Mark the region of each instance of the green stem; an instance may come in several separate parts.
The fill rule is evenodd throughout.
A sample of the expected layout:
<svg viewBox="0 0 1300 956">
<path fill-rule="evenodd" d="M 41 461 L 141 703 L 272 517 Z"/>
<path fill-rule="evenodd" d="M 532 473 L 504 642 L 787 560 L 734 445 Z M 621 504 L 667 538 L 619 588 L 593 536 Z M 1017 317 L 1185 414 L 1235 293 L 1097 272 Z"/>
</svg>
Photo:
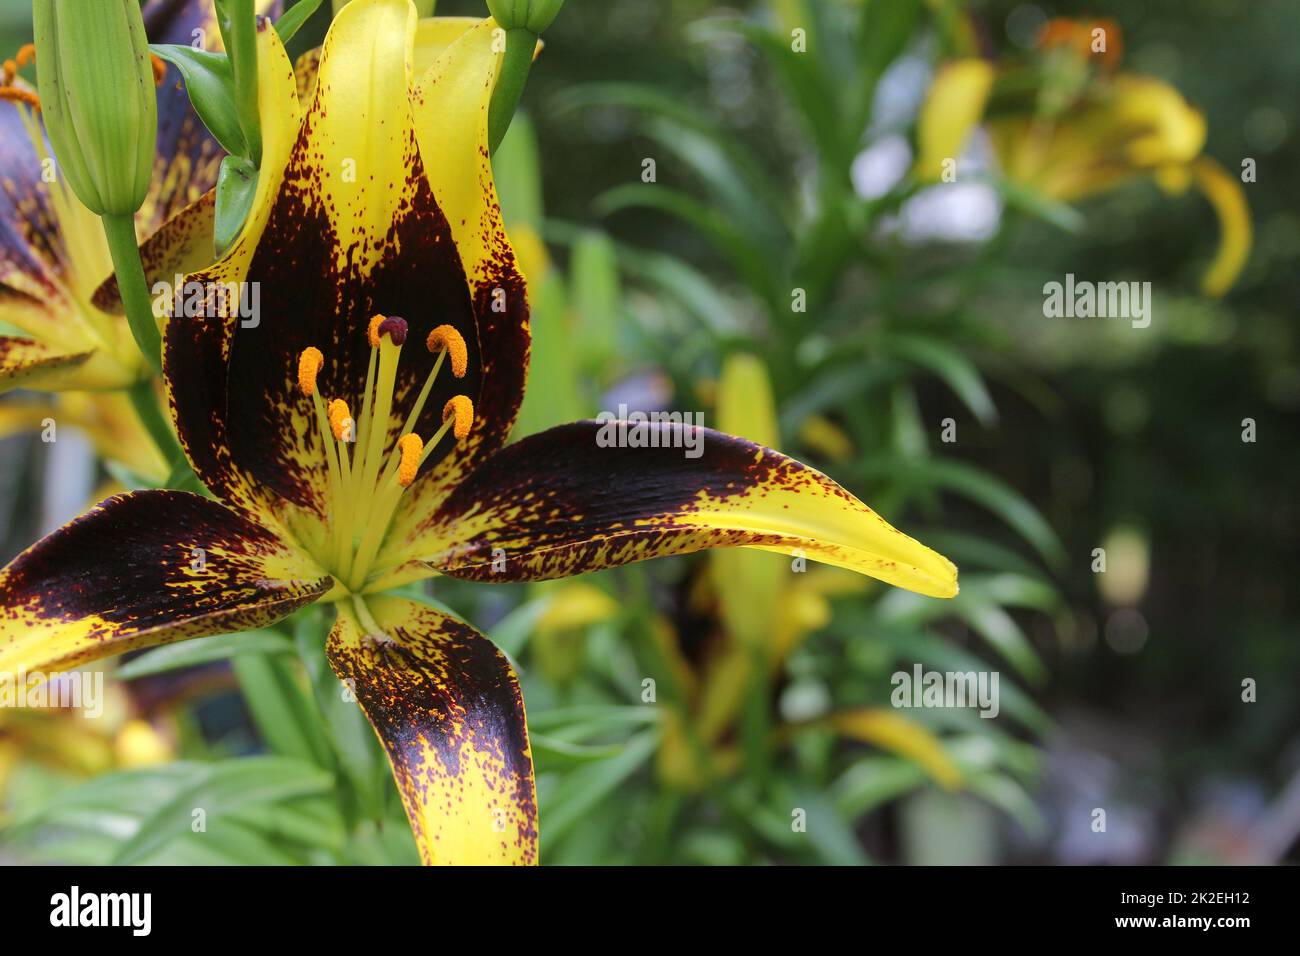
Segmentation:
<svg viewBox="0 0 1300 956">
<path fill-rule="evenodd" d="M 257 30 L 254 0 L 226 0 L 224 6 L 229 12 L 229 21 L 221 24 L 223 36 L 231 62 L 235 86 L 235 100 L 241 127 L 247 149 L 247 156 L 255 167 L 260 168 L 262 149 L 261 141 L 256 38 Z"/>
<path fill-rule="evenodd" d="M 155 372 L 161 372 L 161 339 L 157 326 L 136 239 L 133 214 L 105 215 L 101 217 L 127 319 L 136 344 Z"/>
<path fill-rule="evenodd" d="M 525 28 L 516 28 L 506 31 L 506 47 L 497 82 L 491 99 L 489 115 L 489 150 L 494 154 L 509 127 L 527 81 L 538 37 Z"/>
<path fill-rule="evenodd" d="M 155 399 L 152 379 L 147 379 L 132 386 L 127 392 L 129 398 L 140 420 L 170 467 L 174 468 L 177 463 L 184 460 L 184 454 L 178 441 Z"/>
</svg>

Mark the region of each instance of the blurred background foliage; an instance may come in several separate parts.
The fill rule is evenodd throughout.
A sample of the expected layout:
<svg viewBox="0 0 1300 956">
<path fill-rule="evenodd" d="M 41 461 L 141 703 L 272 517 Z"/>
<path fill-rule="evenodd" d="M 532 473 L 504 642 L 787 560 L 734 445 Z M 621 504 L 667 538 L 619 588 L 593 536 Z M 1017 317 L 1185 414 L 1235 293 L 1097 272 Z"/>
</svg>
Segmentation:
<svg viewBox="0 0 1300 956">
<path fill-rule="evenodd" d="M 620 407 L 702 411 L 707 424 L 761 441 L 817 466 L 962 568 L 960 597 L 941 603 L 772 553 L 740 551 L 676 558 L 556 583 L 480 588 L 439 581 L 425 599 L 452 609 L 493 637 L 517 663 L 529 711 L 546 863 L 1295 862 L 1300 824 L 1300 714 L 1294 454 L 1300 382 L 1293 308 L 1300 225 L 1290 174 L 1300 160 L 1294 103 L 1300 100 L 1300 7 L 1280 0 L 1034 3 L 909 0 L 779 0 L 723 6 L 701 0 L 573 2 L 551 28 L 517 120 L 495 161 L 507 222 L 531 288 L 534 344 L 530 389 L 517 434 Z M 311 610 L 274 629 L 165 647 L 121 664 L 107 682 L 119 698 L 114 722 L 0 710 L 0 849 L 5 859 L 101 862 L 413 862 L 416 858 L 386 766 L 368 727 L 327 670 Z M 931 183 L 917 166 L 918 122 L 937 67 L 959 56 L 1049 69 L 1037 38 L 1054 17 L 1113 20 L 1125 70 L 1164 80 L 1206 117 L 1206 153 L 1234 175 L 1248 156 L 1258 171 L 1245 188 L 1256 243 L 1246 267 L 1226 297 L 1208 299 L 1198 287 L 1221 234 L 1213 208 L 1193 190 L 1172 196 L 1137 174 L 1070 204 L 1005 178 L 980 133 L 960 156 L 957 183 Z M 0 534 L 6 558 L 77 510 L 114 476 L 111 409 L 66 409 L 88 437 L 46 445 L 31 433 L 33 408 L 20 397 L 3 402 Z M 1065 276 L 1153 282 L 1153 322 L 1043 318 L 1043 285 Z M 1002 711 L 892 709 L 890 675 L 918 663 L 935 670 L 998 670 Z M 4 0 L 0 34 L 8 50 L 25 38 L 26 3 Z M 185 807 L 205 806 L 212 840 L 193 834 Z M 478 2 L 440 0 L 439 14 L 480 15 Z M 1108 80 L 1087 62 L 1083 91 Z M 1242 442 L 1243 418 L 1256 421 L 1257 441 Z M 1257 701 L 1242 702 L 1244 679 L 1257 682 Z"/>
</svg>

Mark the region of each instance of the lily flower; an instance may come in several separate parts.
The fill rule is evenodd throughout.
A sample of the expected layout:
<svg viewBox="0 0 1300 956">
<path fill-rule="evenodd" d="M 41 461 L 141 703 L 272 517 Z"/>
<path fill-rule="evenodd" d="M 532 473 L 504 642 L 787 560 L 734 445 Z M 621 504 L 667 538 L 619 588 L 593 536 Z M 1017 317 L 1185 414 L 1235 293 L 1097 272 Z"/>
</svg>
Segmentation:
<svg viewBox="0 0 1300 956">
<path fill-rule="evenodd" d="M 1067 203 L 1099 194 L 1139 176 L 1151 176 L 1163 190 L 1176 195 L 1194 183 L 1211 203 L 1220 221 L 1220 243 L 1215 257 L 1202 278 L 1202 289 L 1207 295 L 1221 296 L 1233 285 L 1248 258 L 1252 242 L 1252 221 L 1240 181 L 1204 153 L 1206 126 L 1204 115 L 1190 105 L 1174 87 L 1157 79 L 1117 70 L 1121 31 L 1112 21 L 1054 20 L 1045 25 L 1039 39 L 1039 61 L 1029 65 L 992 63 L 978 58 L 957 59 L 940 67 L 919 115 L 917 174 L 922 180 L 939 180 L 945 160 L 959 156 L 973 128 L 984 121 L 1003 175 L 1047 197 Z M 1105 36 L 1104 49 L 1095 41 Z"/>
<path fill-rule="evenodd" d="M 60 669 L 141 647 L 267 625 L 314 601 L 332 603 L 336 616 L 325 647 L 330 664 L 361 705 L 387 753 L 423 859 L 427 863 L 533 863 L 539 841 L 532 764 L 520 687 L 506 656 L 472 626 L 392 589 L 440 573 L 471 580 L 531 582 L 711 547 L 746 546 L 807 555 L 937 597 L 956 594 L 956 569 L 948 560 L 896 530 L 831 479 L 779 453 L 722 433 L 663 424 L 650 432 L 654 447 L 601 447 L 601 421 L 565 424 L 506 446 L 524 389 L 530 341 L 525 287 L 502 223 L 488 152 L 488 109 L 500 61 L 491 20 L 445 24 L 441 53 L 419 70 L 421 25 L 409 0 L 352 0 L 336 18 L 322 48 L 310 101 L 301 109 L 293 70 L 273 29 L 257 35 L 264 164 L 248 219 L 224 258 L 189 278 L 202 283 L 260 282 L 263 321 L 246 328 L 231 311 L 169 320 L 164 333 L 164 370 L 173 422 L 194 469 L 216 499 L 163 490 L 120 494 L 36 544 L 0 572 L 0 670 Z M 145 251 L 147 261 L 162 262 L 185 242 L 168 228 Z M 696 458 L 683 454 L 685 438 L 703 440 Z"/>
<path fill-rule="evenodd" d="M 122 316 L 107 309 L 95 292 L 114 270 L 99 218 L 79 202 L 58 172 L 42 126 L 37 92 L 17 74 L 33 57 L 29 45 L 5 63 L 0 88 L 0 392 L 19 387 L 45 391 L 123 389 L 148 377 L 149 371 Z M 147 236 L 214 186 L 223 153 L 196 117 L 175 74 L 156 59 L 158 137 L 150 192 L 136 216 L 137 235 Z M 212 0 L 149 0 L 142 13 L 149 38 L 156 42 L 192 43 L 202 39 L 211 50 L 221 46 Z M 262 0 L 259 6 L 269 12 L 280 5 Z"/>
</svg>

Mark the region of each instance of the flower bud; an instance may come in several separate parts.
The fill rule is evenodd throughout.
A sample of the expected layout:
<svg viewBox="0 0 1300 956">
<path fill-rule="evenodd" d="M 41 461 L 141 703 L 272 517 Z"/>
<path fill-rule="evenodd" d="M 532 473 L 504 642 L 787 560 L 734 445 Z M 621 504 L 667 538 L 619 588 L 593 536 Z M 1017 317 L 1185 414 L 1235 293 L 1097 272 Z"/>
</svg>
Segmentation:
<svg viewBox="0 0 1300 956">
<path fill-rule="evenodd" d="M 492 16 L 504 30 L 525 29 L 535 35 L 541 35 L 552 23 L 562 7 L 564 0 L 487 0 L 487 5 Z"/>
<path fill-rule="evenodd" d="M 138 0 L 95 0 L 91 3 L 67 3 L 60 0 L 34 0 L 33 13 L 38 89 L 44 121 L 59 171 L 83 204 L 98 215 L 131 215 L 144 203 L 153 169 L 157 131 L 157 108 L 153 68 Z"/>
</svg>

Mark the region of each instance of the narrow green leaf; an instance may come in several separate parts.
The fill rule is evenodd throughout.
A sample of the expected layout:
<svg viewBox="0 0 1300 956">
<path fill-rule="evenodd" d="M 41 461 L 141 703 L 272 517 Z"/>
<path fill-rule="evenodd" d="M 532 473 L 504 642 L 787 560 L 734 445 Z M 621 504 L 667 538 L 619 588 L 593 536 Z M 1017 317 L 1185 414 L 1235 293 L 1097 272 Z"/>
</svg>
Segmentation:
<svg viewBox="0 0 1300 956">
<path fill-rule="evenodd" d="M 299 0 L 296 4 L 286 11 L 275 24 L 275 28 L 282 42 L 287 45 L 299 30 L 321 5 L 322 0 Z"/>
<path fill-rule="evenodd" d="M 292 652 L 292 645 L 285 636 L 274 631 L 264 629 L 181 642 L 152 649 L 118 667 L 114 673 L 118 679 L 131 680 L 146 676 L 231 658 L 241 654 L 268 654 Z"/>
<path fill-rule="evenodd" d="M 293 669 L 291 659 L 279 655 L 250 654 L 233 657 L 233 666 L 248 706 L 263 740 L 274 753 L 311 762 L 322 768 L 333 769 L 335 765 L 330 746 L 324 735 L 319 712 L 313 700 L 305 694 Z"/>
<path fill-rule="evenodd" d="M 274 756 L 258 756 L 231 760 L 209 766 L 207 773 L 145 818 L 138 832 L 123 845 L 112 861 L 113 865 L 128 865 L 146 859 L 181 835 L 193 832 L 200 820 L 207 826 L 213 821 L 248 806 L 328 792 L 333 782 L 332 775 L 304 761 Z M 209 837 L 216 839 L 209 828 Z"/>
<path fill-rule="evenodd" d="M 961 352 L 936 339 L 910 334 L 890 334 L 879 338 L 877 346 L 887 354 L 892 354 L 934 373 L 957 395 L 982 425 L 989 427 L 997 422 L 997 410 L 978 370 Z"/>
<path fill-rule="evenodd" d="M 224 54 L 214 53 L 184 45 L 166 44 L 150 44 L 151 51 L 162 59 L 176 66 L 182 74 L 190 101 L 204 125 L 227 153 L 236 156 L 244 155 L 247 149 L 240 126 L 235 97 L 234 77 L 229 58 Z"/>
</svg>

